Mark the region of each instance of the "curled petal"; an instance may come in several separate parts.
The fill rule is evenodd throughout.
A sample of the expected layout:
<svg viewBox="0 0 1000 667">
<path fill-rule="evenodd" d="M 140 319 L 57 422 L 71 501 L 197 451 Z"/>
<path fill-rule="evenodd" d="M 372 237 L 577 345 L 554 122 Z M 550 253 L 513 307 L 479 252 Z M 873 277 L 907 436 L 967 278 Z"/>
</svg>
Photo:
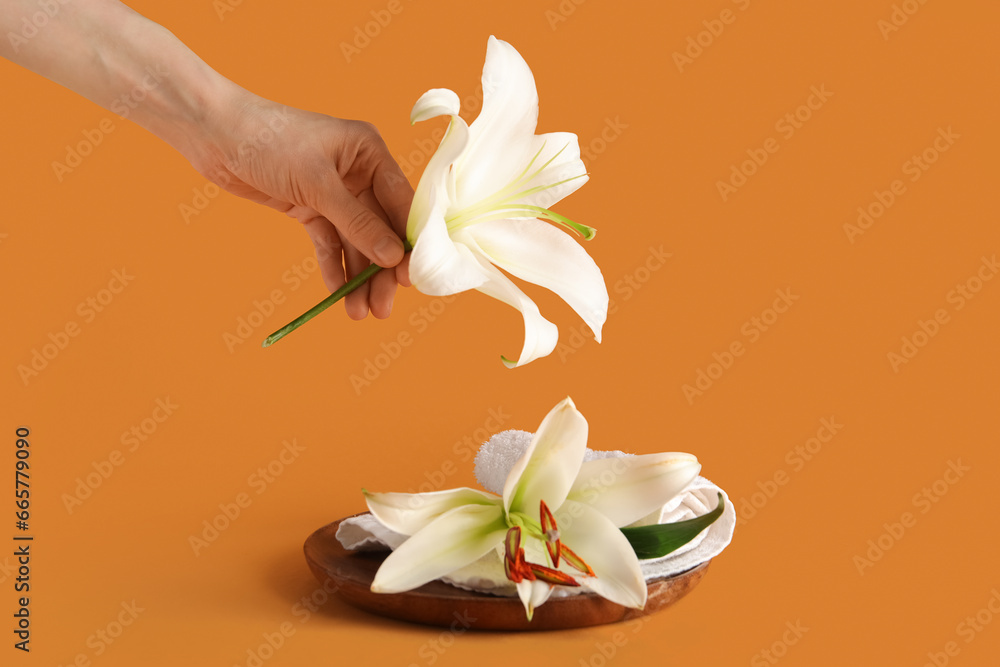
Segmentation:
<svg viewBox="0 0 1000 667">
<path fill-rule="evenodd" d="M 553 507 L 560 506 L 568 494 L 579 471 L 586 449 L 588 430 L 587 421 L 577 409 L 570 398 L 566 398 L 551 410 L 543 420 L 524 455 L 517 461 L 508 475 L 503 494 L 505 511 L 533 515 L 543 499 Z"/>
<path fill-rule="evenodd" d="M 404 535 L 412 535 L 445 512 L 463 505 L 498 505 L 501 499 L 496 495 L 469 488 L 460 488 L 442 491 L 425 493 L 374 493 L 363 491 L 369 509 L 379 522 L 391 530 Z"/>
<path fill-rule="evenodd" d="M 548 355 L 554 350 L 558 340 L 558 328 L 542 316 L 536 304 L 508 278 L 484 259 L 479 258 L 480 268 L 488 276 L 488 280 L 474 289 L 497 299 L 519 310 L 523 317 L 525 328 L 525 337 L 522 351 L 516 363 L 502 356 L 503 364 L 509 368 L 522 366 L 538 358 Z"/>
<path fill-rule="evenodd" d="M 407 540 L 389 555 L 379 568 L 371 586 L 372 591 L 378 593 L 396 593 L 410 590 L 448 574 L 473 562 L 503 543 L 507 530 L 502 508 L 497 505 L 467 505 L 455 508 L 439 516 Z"/>
<path fill-rule="evenodd" d="M 597 341 L 601 341 L 601 331 L 607 317 L 609 297 L 601 270 L 583 248 L 571 237 L 550 224 L 534 219 L 485 221 L 470 227 L 467 233 L 474 238 L 479 250 L 494 264 L 518 278 L 550 289 L 566 301 L 581 317 L 593 332 Z"/>
<path fill-rule="evenodd" d="M 458 116 L 460 109 L 460 100 L 456 93 L 448 89 L 441 88 L 429 90 L 421 96 L 415 104 L 410 115 L 411 124 L 443 115 Z"/>
<path fill-rule="evenodd" d="M 572 500 L 587 504 L 606 516 L 617 526 L 626 526 L 656 511 L 693 481 L 700 472 L 701 465 L 692 454 L 671 452 L 627 457 L 614 457 L 584 462 L 568 496 Z"/>
</svg>

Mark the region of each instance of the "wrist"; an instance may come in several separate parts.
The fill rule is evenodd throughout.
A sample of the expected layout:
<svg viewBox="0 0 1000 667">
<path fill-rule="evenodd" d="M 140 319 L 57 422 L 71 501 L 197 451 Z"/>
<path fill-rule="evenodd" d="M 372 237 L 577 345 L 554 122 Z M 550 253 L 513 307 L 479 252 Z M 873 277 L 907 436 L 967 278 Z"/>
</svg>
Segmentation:
<svg viewBox="0 0 1000 667">
<path fill-rule="evenodd" d="M 255 96 L 217 73 L 167 30 L 149 21 L 143 28 L 143 57 L 130 57 L 120 72 L 117 94 L 107 107 L 112 112 L 137 123 L 162 139 L 182 154 L 200 170 L 219 159 L 227 135 L 232 132 L 234 116 L 239 108 L 251 102 Z"/>
</svg>

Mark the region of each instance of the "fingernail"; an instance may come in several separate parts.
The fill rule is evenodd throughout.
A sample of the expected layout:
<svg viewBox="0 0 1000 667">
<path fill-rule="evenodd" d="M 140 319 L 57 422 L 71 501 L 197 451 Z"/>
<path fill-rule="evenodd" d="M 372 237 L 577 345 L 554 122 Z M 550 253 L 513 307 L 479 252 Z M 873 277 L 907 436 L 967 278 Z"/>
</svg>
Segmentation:
<svg viewBox="0 0 1000 667">
<path fill-rule="evenodd" d="M 377 243 L 374 249 L 376 259 L 381 266 L 393 266 L 401 261 L 403 254 L 403 248 L 402 243 L 398 238 L 392 237 L 385 237 Z"/>
</svg>

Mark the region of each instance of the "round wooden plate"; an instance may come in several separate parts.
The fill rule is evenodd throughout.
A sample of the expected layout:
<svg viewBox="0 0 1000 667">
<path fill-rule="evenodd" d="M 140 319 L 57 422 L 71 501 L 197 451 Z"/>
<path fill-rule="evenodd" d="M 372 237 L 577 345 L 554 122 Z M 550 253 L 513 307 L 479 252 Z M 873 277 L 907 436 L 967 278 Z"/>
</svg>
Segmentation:
<svg viewBox="0 0 1000 667">
<path fill-rule="evenodd" d="M 401 594 L 377 594 L 370 591 L 370 584 L 388 552 L 376 551 L 353 552 L 345 550 L 335 536 L 342 519 L 322 527 L 311 535 L 304 544 L 305 557 L 313 573 L 326 588 L 351 605 L 378 615 L 421 624 L 463 629 L 522 631 L 568 629 L 613 623 L 646 616 L 670 606 L 694 588 L 704 576 L 710 561 L 682 573 L 648 582 L 648 598 L 645 608 L 641 610 L 623 607 L 591 593 L 550 599 L 535 611 L 533 621 L 528 621 L 519 598 L 495 596 L 466 591 L 438 581 L 431 582 L 419 588 Z"/>
</svg>

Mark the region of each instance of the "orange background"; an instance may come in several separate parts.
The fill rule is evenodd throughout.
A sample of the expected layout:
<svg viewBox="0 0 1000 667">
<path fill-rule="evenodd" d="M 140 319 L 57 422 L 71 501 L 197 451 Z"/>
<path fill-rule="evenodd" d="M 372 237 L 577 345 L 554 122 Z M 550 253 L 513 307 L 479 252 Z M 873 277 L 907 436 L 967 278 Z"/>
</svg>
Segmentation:
<svg viewBox="0 0 1000 667">
<path fill-rule="evenodd" d="M 798 665 L 925 665 L 929 652 L 954 665 L 987 665 L 1000 651 L 1000 622 L 987 605 L 1000 583 L 996 514 L 1000 280 L 989 280 L 960 308 L 954 291 L 1000 250 L 996 195 L 998 130 L 995 2 L 927 3 L 885 38 L 878 21 L 890 21 L 894 2 L 798 3 L 709 1 L 681 3 L 410 2 L 348 63 L 341 49 L 387 2 L 244 1 L 220 19 L 211 2 L 156 3 L 143 0 L 131 6 L 168 27 L 218 71 L 263 96 L 302 108 L 374 122 L 401 161 L 444 121 L 409 127 L 409 107 L 426 88 L 451 87 L 464 98 L 476 92 L 488 35 L 511 41 L 535 72 L 541 103 L 539 131 L 575 131 L 589 154 L 590 183 L 555 209 L 601 230 L 587 249 L 602 267 L 615 305 L 602 345 L 578 339 L 581 322 L 560 300 L 530 289 L 569 347 L 519 370 L 506 371 L 498 357 L 519 352 L 523 325 L 516 311 L 474 292 L 444 303 L 410 290 L 397 296 L 393 318 L 352 323 L 338 306 L 270 350 L 257 347 L 264 336 L 325 296 L 316 272 L 296 288 L 282 276 L 313 254 L 295 221 L 225 193 L 186 223 L 178 211 L 206 181 L 152 135 L 28 71 L 0 62 L 4 101 L 2 262 L 4 467 L 13 467 L 15 426 L 31 427 L 33 506 L 32 653 L 12 649 L 13 576 L 1 569 L 6 664 L 69 665 L 81 653 L 96 665 L 239 664 L 285 622 L 295 631 L 265 665 L 315 665 L 334 656 L 403 665 L 605 664 L 775 664 Z M 294 605 L 317 589 L 300 549 L 313 529 L 364 508 L 359 488 L 407 490 L 430 478 L 448 487 L 474 483 L 464 438 L 480 436 L 492 410 L 505 414 L 503 427 L 531 429 L 567 393 L 589 419 L 593 448 L 694 452 L 707 476 L 728 491 L 742 518 L 734 540 L 693 595 L 639 627 L 624 625 L 537 635 L 469 634 L 442 640 L 441 631 L 373 617 L 333 600 L 305 620 Z M 109 117 L 115 129 L 60 183 L 50 166 Z M 242 492 L 253 502 L 196 557 L 188 540 Z M 71 321 L 79 334 L 26 386 L 16 370 Z M 232 353 L 222 337 L 276 289 L 285 301 Z M 779 148 L 724 202 L 716 185 L 770 137 Z M 898 178 L 906 190 L 853 244 L 844 229 Z M 135 278 L 89 323 L 77 309 L 124 267 Z M 682 389 L 710 367 L 737 340 L 745 350 L 703 394 L 689 401 Z M 122 464 L 70 513 L 63 498 L 117 450 Z M 942 308 L 947 318 L 910 361 L 894 368 L 888 357 Z M 726 8 L 735 19 L 680 71 L 674 57 Z M 413 339 L 370 385 L 356 391 L 350 376 L 360 374 L 404 331 Z M 940 128 L 960 135 L 915 182 L 904 164 L 933 145 Z M 120 438 L 153 416 L 157 398 L 179 406 L 133 452 Z M 775 124 L 809 100 L 812 85 L 832 94 L 791 136 Z M 293 439 L 305 449 L 262 489 L 254 475 Z M 95 638 L 132 601 L 144 610 L 110 646 Z M 796 457 L 826 418 L 844 426 L 807 461 Z M 799 297 L 776 321 L 766 311 L 785 288 Z M 657 271 L 642 271 L 653 246 L 673 254 Z M 11 493 L 3 489 L 3 531 L 14 534 Z M 969 469 L 947 482 L 949 461 Z M 980 631 L 960 624 L 980 612 Z"/>
</svg>

